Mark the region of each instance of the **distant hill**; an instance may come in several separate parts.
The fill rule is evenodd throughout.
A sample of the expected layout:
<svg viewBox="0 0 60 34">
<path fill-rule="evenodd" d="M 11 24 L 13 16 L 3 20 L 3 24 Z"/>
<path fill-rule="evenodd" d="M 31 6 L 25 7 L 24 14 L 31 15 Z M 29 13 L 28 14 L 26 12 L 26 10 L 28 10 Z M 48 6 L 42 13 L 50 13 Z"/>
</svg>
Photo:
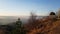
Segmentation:
<svg viewBox="0 0 60 34">
<path fill-rule="evenodd" d="M 0 24 L 6 24 L 14 22 L 16 22 L 19 17 L 23 23 L 24 21 L 25 20 L 28 18 L 24 17 L 23 19 L 23 17 L 11 16 L 0 16 Z"/>
<path fill-rule="evenodd" d="M 29 16 L 19 16 L 21 17 L 17 16 L 0 16 L 0 26 L 2 24 L 6 24 L 14 22 L 16 22 L 19 17 L 23 23 L 26 23 L 29 18 Z M 38 18 L 41 18 L 45 16 L 43 16 L 38 16 Z"/>
</svg>

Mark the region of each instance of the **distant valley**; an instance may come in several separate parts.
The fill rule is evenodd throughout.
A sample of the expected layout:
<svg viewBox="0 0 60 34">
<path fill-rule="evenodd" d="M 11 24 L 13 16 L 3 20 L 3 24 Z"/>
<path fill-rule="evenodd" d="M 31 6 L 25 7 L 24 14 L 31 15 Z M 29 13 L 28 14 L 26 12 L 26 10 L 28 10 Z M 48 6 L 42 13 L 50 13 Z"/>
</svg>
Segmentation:
<svg viewBox="0 0 60 34">
<path fill-rule="evenodd" d="M 19 17 L 21 19 L 22 23 L 26 23 L 29 17 L 30 16 L 20 16 L 22 17 L 14 16 L 0 16 L 0 25 L 2 25 L 12 23 L 17 21 Z M 40 16 L 40 18 L 42 17 L 44 16 Z"/>
</svg>

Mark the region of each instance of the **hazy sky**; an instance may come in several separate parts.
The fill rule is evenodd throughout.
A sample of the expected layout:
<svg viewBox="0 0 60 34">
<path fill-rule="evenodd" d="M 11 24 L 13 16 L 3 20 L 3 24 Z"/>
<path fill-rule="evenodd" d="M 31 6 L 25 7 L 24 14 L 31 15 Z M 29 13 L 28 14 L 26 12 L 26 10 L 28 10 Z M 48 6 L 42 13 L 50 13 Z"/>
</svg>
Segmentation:
<svg viewBox="0 0 60 34">
<path fill-rule="evenodd" d="M 53 11 L 58 10 L 56 9 L 60 8 L 60 0 L 0 0 L 0 16 L 22 16 L 20 15 L 26 16 L 30 14 L 31 11 L 32 13 L 32 11 L 40 15 L 48 15 L 49 11 L 50 13 L 52 9 Z"/>
</svg>

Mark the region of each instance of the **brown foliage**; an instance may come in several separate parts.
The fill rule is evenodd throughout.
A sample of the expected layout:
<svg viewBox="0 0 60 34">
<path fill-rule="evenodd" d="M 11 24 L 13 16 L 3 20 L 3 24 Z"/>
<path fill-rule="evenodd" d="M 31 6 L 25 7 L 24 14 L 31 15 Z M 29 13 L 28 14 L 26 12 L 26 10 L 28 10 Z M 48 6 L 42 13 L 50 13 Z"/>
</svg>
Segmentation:
<svg viewBox="0 0 60 34">
<path fill-rule="evenodd" d="M 57 26 L 56 21 L 54 21 L 48 17 L 47 17 L 43 19 L 36 19 L 36 21 L 30 24 L 29 23 L 26 25 L 26 29 L 27 27 L 29 32 L 26 33 L 29 34 L 53 34 L 52 31 L 52 30 Z M 54 22 L 55 22 L 55 23 L 54 24 Z M 34 24 L 33 25 L 33 23 L 34 23 Z"/>
</svg>

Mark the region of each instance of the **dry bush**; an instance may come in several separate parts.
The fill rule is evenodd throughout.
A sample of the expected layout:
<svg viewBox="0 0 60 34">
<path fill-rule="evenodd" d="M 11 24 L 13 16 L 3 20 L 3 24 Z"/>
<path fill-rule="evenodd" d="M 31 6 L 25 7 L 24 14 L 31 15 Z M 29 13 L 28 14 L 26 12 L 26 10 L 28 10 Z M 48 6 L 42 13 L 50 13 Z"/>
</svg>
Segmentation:
<svg viewBox="0 0 60 34">
<path fill-rule="evenodd" d="M 28 29 L 29 32 L 27 32 L 27 34 L 53 34 L 52 31 L 57 25 L 56 23 L 57 20 L 50 18 L 50 16 L 48 16 L 46 18 L 43 19 L 43 18 L 42 19 L 36 19 L 36 17 L 33 14 L 30 17 L 29 21 L 28 21 L 28 24 L 26 24 L 26 27 Z M 34 17 L 35 17 L 35 18 Z M 33 18 L 34 18 L 34 19 Z M 32 19 L 32 20 L 31 20 Z M 54 22 L 55 22 L 55 23 Z"/>
</svg>

